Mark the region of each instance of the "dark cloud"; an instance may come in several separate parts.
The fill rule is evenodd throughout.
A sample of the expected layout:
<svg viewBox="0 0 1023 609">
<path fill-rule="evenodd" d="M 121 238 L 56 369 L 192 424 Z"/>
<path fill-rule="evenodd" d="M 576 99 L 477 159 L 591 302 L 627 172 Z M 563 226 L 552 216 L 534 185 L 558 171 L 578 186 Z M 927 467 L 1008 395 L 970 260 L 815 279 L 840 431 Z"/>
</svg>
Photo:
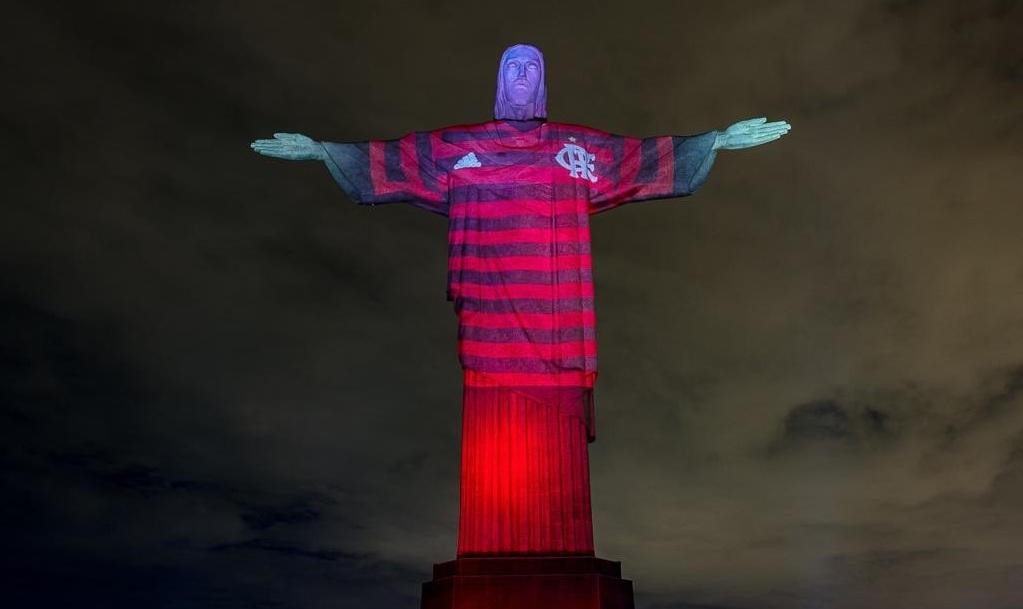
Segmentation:
<svg viewBox="0 0 1023 609">
<path fill-rule="evenodd" d="M 503 19 L 485 2 L 385 2 L 357 7 L 332 2 L 148 5 L 117 2 L 12 5 L 5 9 L 0 161 L 5 169 L 0 224 L 0 512 L 3 569 L 20 585 L 1 602 L 6 607 L 414 607 L 431 563 L 452 558 L 456 532 L 460 397 L 453 314 L 444 298 L 445 224 L 409 206 L 354 207 L 320 166 L 258 158 L 246 144 L 276 131 L 299 131 L 321 139 L 354 140 L 489 118 L 497 58 L 509 42 L 535 42 L 548 60 L 551 118 L 637 135 L 694 133 L 758 114 L 787 119 L 795 130 L 775 145 L 721 155 L 705 188 L 692 198 L 630 205 L 592 222 L 600 320 L 599 441 L 590 447 L 599 554 L 619 561 L 636 585 L 638 608 L 771 609 L 782 607 L 1008 609 L 1023 597 L 1020 549 L 1023 303 L 1020 245 L 1023 151 L 1023 12 L 1018 2 L 895 1 L 749 3 L 527 4 Z"/>
<path fill-rule="evenodd" d="M 891 415 L 875 407 L 843 404 L 831 399 L 808 402 L 795 406 L 782 418 L 780 435 L 768 450 L 773 454 L 812 449 L 840 448 L 845 449 L 862 449 L 875 446 L 879 443 L 891 439 L 895 429 Z"/>
<path fill-rule="evenodd" d="M 784 419 L 784 429 L 785 439 L 799 441 L 804 439 L 841 440 L 849 438 L 852 434 L 850 427 L 850 417 L 844 409 L 832 401 L 817 401 L 795 407 Z"/>
<path fill-rule="evenodd" d="M 313 550 L 296 547 L 292 545 L 276 541 L 258 538 L 254 538 L 241 542 L 217 545 L 209 549 L 213 551 L 253 550 L 278 553 L 289 556 L 308 558 L 319 560 L 336 561 L 340 559 L 351 559 L 366 558 L 365 556 L 351 556 L 339 551 L 329 550 Z"/>
</svg>

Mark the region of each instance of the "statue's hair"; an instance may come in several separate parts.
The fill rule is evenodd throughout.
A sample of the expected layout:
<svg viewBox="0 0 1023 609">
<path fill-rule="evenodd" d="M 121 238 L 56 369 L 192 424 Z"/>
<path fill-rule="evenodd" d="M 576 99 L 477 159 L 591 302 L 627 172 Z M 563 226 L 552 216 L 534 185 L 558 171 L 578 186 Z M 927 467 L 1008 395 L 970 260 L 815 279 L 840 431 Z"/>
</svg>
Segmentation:
<svg viewBox="0 0 1023 609">
<path fill-rule="evenodd" d="M 497 91 L 494 112 L 494 119 L 530 119 L 537 118 L 546 119 L 547 115 L 546 102 L 545 70 L 543 54 L 534 46 L 526 44 L 516 44 L 506 48 L 500 59 L 497 82 Z M 504 82 L 504 68 L 506 60 L 515 50 L 529 50 L 537 56 L 540 66 L 540 79 L 533 104 L 533 116 L 518 117 L 514 116 L 511 103 L 506 97 Z"/>
</svg>

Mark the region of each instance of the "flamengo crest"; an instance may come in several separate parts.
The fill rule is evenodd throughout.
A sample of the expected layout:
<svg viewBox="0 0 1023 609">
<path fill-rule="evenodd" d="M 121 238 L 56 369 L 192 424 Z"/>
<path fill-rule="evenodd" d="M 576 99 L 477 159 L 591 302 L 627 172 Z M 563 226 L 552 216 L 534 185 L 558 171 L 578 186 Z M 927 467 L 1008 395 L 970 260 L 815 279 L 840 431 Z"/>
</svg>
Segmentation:
<svg viewBox="0 0 1023 609">
<path fill-rule="evenodd" d="M 555 159 L 559 164 L 570 172 L 570 177 L 577 178 L 581 177 L 588 179 L 592 182 L 596 182 L 598 178 L 593 172 L 595 155 L 587 152 L 584 148 L 574 143 L 576 138 L 570 137 L 569 139 L 571 143 L 566 143 L 562 149 L 556 154 Z"/>
</svg>

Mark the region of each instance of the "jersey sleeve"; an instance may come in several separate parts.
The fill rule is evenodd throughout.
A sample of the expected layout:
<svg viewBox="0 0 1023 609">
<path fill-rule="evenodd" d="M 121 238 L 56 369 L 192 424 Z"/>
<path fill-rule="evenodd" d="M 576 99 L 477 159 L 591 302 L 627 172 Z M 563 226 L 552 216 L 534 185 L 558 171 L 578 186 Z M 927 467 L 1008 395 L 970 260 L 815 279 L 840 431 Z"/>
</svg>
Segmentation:
<svg viewBox="0 0 1023 609">
<path fill-rule="evenodd" d="M 354 142 L 321 142 L 327 154 L 325 162 L 334 180 L 355 203 L 362 205 L 372 205 L 396 202 L 405 202 L 443 216 L 448 216 L 448 174 L 438 164 L 434 151 L 437 147 L 438 139 L 436 132 L 413 132 L 397 139 Z"/>
<path fill-rule="evenodd" d="M 609 210 L 629 202 L 687 196 L 699 189 L 706 179 L 713 164 L 717 152 L 712 149 L 718 132 L 710 131 L 702 134 L 687 136 L 660 136 L 640 138 L 607 134 L 598 148 L 596 157 L 597 180 L 590 185 L 589 213 L 593 214 Z"/>
</svg>

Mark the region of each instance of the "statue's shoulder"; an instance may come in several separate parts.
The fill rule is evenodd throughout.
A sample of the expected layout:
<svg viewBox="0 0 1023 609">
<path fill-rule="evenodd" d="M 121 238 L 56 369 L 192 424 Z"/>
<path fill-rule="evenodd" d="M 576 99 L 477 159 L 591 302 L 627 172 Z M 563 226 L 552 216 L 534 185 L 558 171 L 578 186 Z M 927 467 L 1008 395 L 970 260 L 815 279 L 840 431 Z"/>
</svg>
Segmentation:
<svg viewBox="0 0 1023 609">
<path fill-rule="evenodd" d="M 548 128 L 555 129 L 560 132 L 566 133 L 577 134 L 583 136 L 605 136 L 609 134 L 602 130 L 586 125 L 564 122 L 547 122 Z"/>
<path fill-rule="evenodd" d="M 475 133 L 487 131 L 493 129 L 498 121 L 484 121 L 486 122 L 469 123 L 453 124 L 433 130 L 433 132 L 439 135 L 447 133 Z"/>
</svg>

